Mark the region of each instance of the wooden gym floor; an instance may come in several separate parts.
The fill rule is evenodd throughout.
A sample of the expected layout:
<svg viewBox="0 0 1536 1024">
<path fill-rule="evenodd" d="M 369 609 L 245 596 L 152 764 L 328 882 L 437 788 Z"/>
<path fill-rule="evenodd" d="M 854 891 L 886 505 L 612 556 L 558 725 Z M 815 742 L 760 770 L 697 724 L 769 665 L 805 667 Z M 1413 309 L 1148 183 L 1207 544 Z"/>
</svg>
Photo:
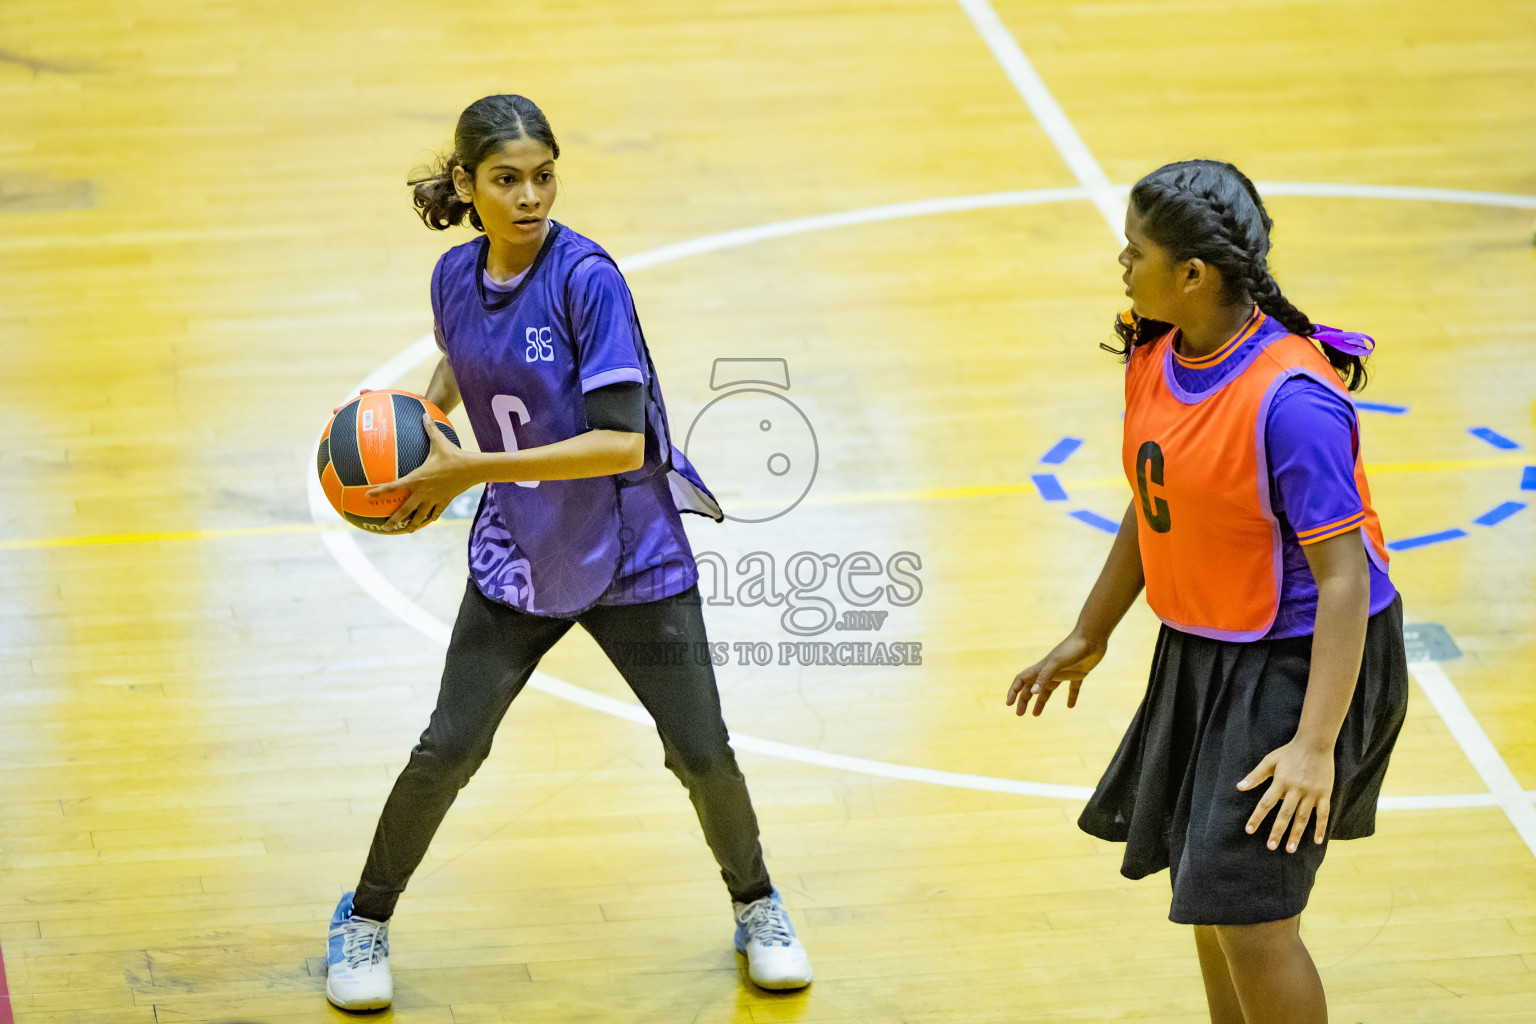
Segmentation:
<svg viewBox="0 0 1536 1024">
<path fill-rule="evenodd" d="M 1376 838 L 1334 846 L 1303 924 L 1340 1021 L 1536 1021 L 1536 739 L 1536 468 L 1536 258 L 1536 10 L 1517 0 L 1260 0 L 913 0 L 456 3 L 10 0 L 0 11 L 0 317 L 7 419 L 0 611 L 0 957 L 19 1024 L 339 1020 L 322 997 L 323 928 L 338 895 L 355 882 L 381 803 L 427 717 L 463 574 L 464 519 L 407 538 L 373 539 L 309 512 L 312 443 L 329 409 L 368 375 L 423 387 L 430 364 L 402 354 L 430 329 L 427 272 L 448 243 L 413 220 L 402 180 L 477 96 L 517 90 L 542 103 L 565 146 L 557 216 L 625 258 L 733 230 L 912 202 L 853 222 L 812 222 L 628 264 L 679 438 L 699 416 L 703 470 L 745 519 L 773 502 L 732 477 L 730 428 L 755 423 L 752 402 L 792 402 L 817 440 L 816 477 L 803 504 L 770 522 L 688 522 L 695 548 L 734 561 L 746 552 L 916 555 L 922 593 L 859 638 L 922 644 L 917 667 L 725 664 L 718 673 L 774 872 L 816 966 L 809 993 L 767 996 L 740 983 L 724 893 L 689 806 L 613 669 L 579 630 L 545 659 L 549 682 L 521 697 L 406 894 L 392 930 L 399 1022 L 1203 1021 L 1192 939 L 1167 921 L 1167 875 L 1132 884 L 1118 876 L 1118 849 L 1077 831 L 1075 793 L 1096 781 L 1140 697 L 1154 629 L 1145 607 L 1133 612 L 1076 710 L 1020 723 L 1001 704 L 1007 681 L 1068 628 L 1108 545 L 1092 518 L 1118 516 L 1119 368 L 1096 347 L 1120 303 L 1111 191 L 1168 159 L 1220 155 L 1271 184 L 1279 280 L 1310 316 L 1381 340 L 1365 426 L 1377 503 L 1392 539 L 1430 538 L 1393 558 L 1410 621 L 1443 625 L 1461 654 L 1415 665 L 1416 687 Z M 710 407 L 714 359 L 783 358 L 790 390 Z M 778 644 L 780 610 L 737 603 L 707 609 L 713 640 Z M 943 199 L 1021 192 L 954 209 Z"/>
</svg>

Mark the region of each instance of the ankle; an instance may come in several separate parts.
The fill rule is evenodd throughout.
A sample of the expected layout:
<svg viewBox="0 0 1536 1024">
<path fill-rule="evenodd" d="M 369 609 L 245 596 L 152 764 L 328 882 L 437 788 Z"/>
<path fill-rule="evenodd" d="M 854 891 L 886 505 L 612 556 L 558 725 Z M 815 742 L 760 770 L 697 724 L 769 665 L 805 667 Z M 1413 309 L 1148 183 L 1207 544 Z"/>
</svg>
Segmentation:
<svg viewBox="0 0 1536 1024">
<path fill-rule="evenodd" d="M 358 905 L 354 903 L 350 916 L 352 918 L 365 920 L 382 925 L 390 919 L 391 913 L 387 911 L 378 911 L 374 909 Z"/>
</svg>

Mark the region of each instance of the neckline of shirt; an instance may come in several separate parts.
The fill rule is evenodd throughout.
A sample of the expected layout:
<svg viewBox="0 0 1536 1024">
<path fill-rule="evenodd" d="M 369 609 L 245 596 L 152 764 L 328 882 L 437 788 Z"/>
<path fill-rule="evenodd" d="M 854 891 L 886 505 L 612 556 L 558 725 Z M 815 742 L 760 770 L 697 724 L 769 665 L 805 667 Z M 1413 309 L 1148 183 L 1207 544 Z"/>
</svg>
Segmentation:
<svg viewBox="0 0 1536 1024">
<path fill-rule="evenodd" d="M 1226 342 L 1216 350 L 1203 356 L 1191 358 L 1181 355 L 1177 349 L 1178 335 L 1172 340 L 1171 347 L 1174 359 L 1183 367 L 1194 369 L 1208 369 L 1217 365 L 1237 351 L 1245 341 L 1250 339 L 1268 318 L 1255 304 L 1252 314 L 1239 330 Z"/>
<path fill-rule="evenodd" d="M 517 286 L 525 279 L 532 268 L 532 264 L 527 268 L 505 281 L 497 281 L 490 275 L 488 270 L 482 271 L 482 278 L 487 289 L 500 293 L 509 293 L 516 290 Z"/>
<path fill-rule="evenodd" d="M 487 236 L 481 236 L 479 250 L 476 261 L 475 287 L 482 306 L 488 312 L 500 311 L 513 304 L 534 277 L 550 252 L 556 239 L 563 232 L 563 225 L 550 219 L 546 237 L 532 264 L 516 278 L 497 284 L 492 283 L 487 267 L 489 240 Z"/>
</svg>

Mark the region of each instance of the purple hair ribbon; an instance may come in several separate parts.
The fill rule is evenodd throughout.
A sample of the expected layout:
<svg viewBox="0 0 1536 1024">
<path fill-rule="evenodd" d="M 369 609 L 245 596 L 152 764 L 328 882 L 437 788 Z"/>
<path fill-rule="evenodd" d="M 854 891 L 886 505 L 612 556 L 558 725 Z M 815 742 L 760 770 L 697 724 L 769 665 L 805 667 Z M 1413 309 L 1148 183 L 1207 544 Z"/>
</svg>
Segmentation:
<svg viewBox="0 0 1536 1024">
<path fill-rule="evenodd" d="M 1316 323 L 1311 338 L 1345 354 L 1361 357 L 1366 357 L 1374 351 L 1376 343 L 1372 337 L 1358 332 L 1344 331 Z"/>
</svg>

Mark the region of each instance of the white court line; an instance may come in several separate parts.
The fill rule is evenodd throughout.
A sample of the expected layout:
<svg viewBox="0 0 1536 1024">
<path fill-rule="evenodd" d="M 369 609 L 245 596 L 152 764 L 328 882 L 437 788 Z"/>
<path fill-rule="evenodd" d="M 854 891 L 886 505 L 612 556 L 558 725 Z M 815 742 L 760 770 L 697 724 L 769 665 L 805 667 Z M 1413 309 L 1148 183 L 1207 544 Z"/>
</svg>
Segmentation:
<svg viewBox="0 0 1536 1024">
<path fill-rule="evenodd" d="M 1091 153 L 1015 39 L 987 0 L 957 0 L 1008 77 L 1076 179 L 1087 192 L 1115 238 L 1117 247 L 1123 244 L 1125 202 L 1119 190 L 1112 186 L 1101 166 Z"/>
<path fill-rule="evenodd" d="M 946 771 L 844 755 L 733 732 L 729 735 L 734 748 L 788 760 L 866 775 L 973 790 L 1072 800 L 1087 800 L 1093 787 L 1045 783 Z M 320 536 L 340 566 L 368 594 L 392 614 L 439 645 L 447 646 L 452 627 L 410 600 L 384 576 L 359 548 L 349 526 L 338 525 L 314 474 L 306 474 L 314 483 L 308 488 L 312 517 L 327 524 Z M 532 688 L 582 707 L 642 725 L 655 725 L 642 706 L 599 694 L 536 670 L 527 684 Z M 1446 809 L 1506 804 L 1492 793 L 1394 796 L 1382 796 L 1378 806 L 1383 810 Z M 399 373 L 387 378 L 376 371 L 363 386 L 382 387 L 392 384 Z M 422 347 L 420 342 L 390 361 L 400 367 L 406 354 Z M 1527 804 L 1525 809 L 1536 819 L 1536 809 Z M 1522 796 L 1516 787 L 1514 801 Z M 435 348 L 431 337 L 423 340 Z"/>
<path fill-rule="evenodd" d="M 1260 182 L 1253 183 L 1264 198 L 1273 196 L 1382 199 L 1434 202 L 1536 210 L 1536 196 L 1508 193 L 1409 186 L 1315 182 Z M 1129 195 L 1130 185 L 1111 185 L 1118 195 L 1125 197 Z"/>
<path fill-rule="evenodd" d="M 731 230 L 667 245 L 619 260 L 620 269 L 628 271 L 645 268 L 690 256 L 746 245 L 766 240 L 828 229 L 902 218 L 1020 205 L 1029 205 L 1088 199 L 1089 191 L 1083 188 L 1071 187 L 987 193 L 905 202 L 812 216 Z"/>
<path fill-rule="evenodd" d="M 1073 800 L 1087 800 L 1093 787 L 1045 783 L 946 771 L 844 755 L 733 732 L 729 736 L 735 748 L 788 760 L 866 775 L 973 790 Z M 306 475 L 315 482 L 308 488 L 312 517 L 326 525 L 320 536 L 340 566 L 368 594 L 392 614 L 439 645 L 447 646 L 452 627 L 410 600 L 384 576 L 359 548 L 349 526 L 338 525 L 314 474 Z M 641 725 L 655 724 L 643 707 L 591 691 L 536 670 L 527 685 L 553 697 Z M 1516 784 L 1514 794 L 1496 797 L 1494 793 L 1381 796 L 1378 806 L 1383 810 L 1415 810 L 1461 808 L 1500 805 L 1509 813 L 1509 801 L 1536 798 L 1536 792 L 1521 795 Z M 375 372 L 363 386 L 382 387 L 390 385 L 399 374 L 386 378 Z M 421 347 L 420 341 L 390 362 L 400 364 L 408 353 Z M 1527 803 L 1525 808 L 1536 821 L 1536 810 Z M 423 340 L 435 349 L 432 337 Z"/>
<path fill-rule="evenodd" d="M 1015 87 L 1081 185 L 1088 190 L 1118 242 L 1122 234 L 1124 210 L 1106 175 L 988 0 L 957 0 Z M 1438 663 L 1420 663 L 1413 675 L 1467 757 L 1532 853 L 1536 855 L 1536 810 L 1526 799 L 1515 777 Z M 1299 182 L 1290 186 L 1267 185 L 1269 195 L 1320 196 L 1324 195 L 1444 201 L 1454 194 L 1457 201 L 1485 205 L 1536 206 L 1527 198 L 1489 193 L 1456 193 L 1450 190 L 1380 186 L 1332 186 Z M 1106 193 L 1114 197 L 1114 205 L 1105 200 Z"/>
<path fill-rule="evenodd" d="M 1476 770 L 1527 846 L 1536 854 L 1536 811 L 1512 772 L 1466 704 L 1459 692 L 1438 662 L 1415 663 L 1410 672 Z"/>
<path fill-rule="evenodd" d="M 1092 788 L 941 771 L 826 752 L 733 732 L 729 735 L 733 747 L 785 759 L 868 775 L 968 789 L 1053 798 L 1087 800 Z M 306 472 L 311 516 L 322 525 L 321 538 L 342 569 L 370 596 L 397 618 L 440 645 L 447 646 L 452 628 L 409 599 L 384 576 L 359 548 L 349 525 L 339 524 L 313 472 Z M 579 687 L 536 670 L 527 686 L 563 700 L 638 724 L 655 724 L 642 707 Z M 360 387 L 381 388 L 392 383 L 399 374 L 386 378 L 376 370 Z M 420 341 L 390 362 L 400 367 L 408 353 L 422 349 Z M 435 349 L 432 337 L 423 340 Z M 400 372 L 414 365 L 405 363 Z"/>
<path fill-rule="evenodd" d="M 1290 196 L 1344 198 L 1369 198 L 1454 203 L 1458 204 L 1530 209 L 1536 210 L 1536 196 L 1503 193 L 1400 186 L 1335 184 L 1331 183 L 1279 183 L 1263 182 L 1254 184 L 1263 196 Z"/>
<path fill-rule="evenodd" d="M 958 211 L 1087 199 L 1086 189 L 1071 188 L 993 193 L 893 204 L 731 230 L 619 259 L 620 268 L 629 271 L 703 253 L 752 244 L 762 240 L 885 220 Z M 1063 799 L 1086 799 L 1092 787 L 1062 785 L 936 770 L 821 751 L 741 734 L 732 734 L 732 743 L 741 749 L 789 760 L 863 774 L 961 788 Z M 369 595 L 395 616 L 438 644 L 446 646 L 452 628 L 415 604 L 378 571 L 358 546 L 352 529 L 336 518 L 306 460 L 307 491 L 312 519 L 321 526 L 321 539 L 343 570 Z M 578 687 L 537 671 L 528 685 L 555 697 L 638 724 L 653 724 L 642 707 Z M 1446 190 L 1408 190 L 1374 186 L 1302 184 L 1295 194 L 1404 199 L 1481 204 L 1494 193 L 1462 193 Z M 403 374 L 436 352 L 434 336 L 428 334 L 371 372 L 357 387 L 376 389 L 391 387 Z M 1384 810 L 1439 809 L 1499 805 L 1493 793 L 1383 796 L 1378 806 Z M 1512 196 L 1510 205 L 1536 206 L 1536 197 Z"/>
</svg>

